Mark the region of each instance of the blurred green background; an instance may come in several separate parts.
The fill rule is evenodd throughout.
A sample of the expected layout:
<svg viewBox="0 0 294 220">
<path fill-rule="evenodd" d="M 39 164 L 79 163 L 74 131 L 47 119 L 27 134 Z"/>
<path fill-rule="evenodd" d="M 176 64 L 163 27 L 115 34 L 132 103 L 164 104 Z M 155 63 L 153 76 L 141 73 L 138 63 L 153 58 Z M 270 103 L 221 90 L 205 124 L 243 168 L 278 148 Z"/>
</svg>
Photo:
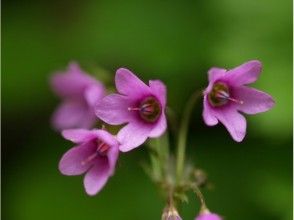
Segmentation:
<svg viewBox="0 0 294 220">
<path fill-rule="evenodd" d="M 67 177 L 60 174 L 57 168 L 58 162 L 64 152 L 72 146 L 50 128 L 50 117 L 60 100 L 52 94 L 48 85 L 50 74 L 58 69 L 64 69 L 70 60 L 77 60 L 89 72 L 94 73 L 97 65 L 113 73 L 119 67 L 128 67 L 145 80 L 159 78 L 167 84 L 169 104 L 179 115 L 190 93 L 207 85 L 207 70 L 213 66 L 231 68 L 251 59 L 260 59 L 264 66 L 262 75 L 254 86 L 271 94 L 276 101 L 276 107 L 267 113 L 248 117 L 248 132 L 244 142 L 235 144 L 221 125 L 210 128 L 205 126 L 201 118 L 202 104 L 197 105 L 190 127 L 188 153 L 190 160 L 207 171 L 214 188 L 204 191 L 209 208 L 229 219 L 246 220 L 250 219 L 285 220 L 292 219 L 292 50 L 292 1 L 264 0 L 209 0 L 177 1 L 132 0 L 118 1 L 28 0 L 4 0 L 2 7 L 2 216 L 4 220 L 33 220 L 37 219 L 106 220 L 116 219 L 141 220 L 160 219 L 164 202 L 137 162 L 147 160 L 147 152 L 144 146 L 127 154 L 121 155 L 116 173 L 101 193 L 94 197 L 88 197 L 83 190 L 82 177 Z M 200 206 L 191 193 L 189 204 L 184 206 L 181 211 L 183 219 L 193 219 Z"/>
</svg>

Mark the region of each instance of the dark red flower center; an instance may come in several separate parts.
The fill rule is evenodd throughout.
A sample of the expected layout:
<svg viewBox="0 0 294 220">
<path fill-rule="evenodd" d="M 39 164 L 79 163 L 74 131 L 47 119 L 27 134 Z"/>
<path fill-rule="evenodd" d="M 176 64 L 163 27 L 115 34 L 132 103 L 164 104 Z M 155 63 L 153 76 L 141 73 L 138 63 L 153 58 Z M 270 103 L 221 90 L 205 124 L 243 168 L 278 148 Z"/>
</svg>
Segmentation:
<svg viewBox="0 0 294 220">
<path fill-rule="evenodd" d="M 92 161 L 97 157 L 100 156 L 104 157 L 108 155 L 107 154 L 110 148 L 111 147 L 104 142 L 99 140 L 95 140 L 94 139 L 93 144 L 95 144 L 97 148 L 96 147 L 96 151 L 95 151 L 89 156 L 81 162 L 83 164 L 81 165 L 86 165 L 88 163 Z"/>
<path fill-rule="evenodd" d="M 96 152 L 101 156 L 106 156 L 110 148 L 111 147 L 104 142 L 98 140 L 97 143 L 97 148 Z"/>
<path fill-rule="evenodd" d="M 128 110 L 131 111 L 138 111 L 140 118 L 144 120 L 145 122 L 149 122 L 151 123 L 157 121 L 161 114 L 161 106 L 159 102 L 155 97 L 151 96 L 149 97 L 147 97 L 140 102 L 139 103 L 137 107 L 129 107 Z"/>
<path fill-rule="evenodd" d="M 212 89 L 210 93 L 208 94 L 208 98 L 211 105 L 216 107 L 225 105 L 227 102 L 231 101 L 239 104 L 243 104 L 243 101 L 235 99 L 236 98 L 231 97 L 230 90 L 229 92 L 229 87 L 224 83 L 219 82 L 214 84 Z"/>
</svg>

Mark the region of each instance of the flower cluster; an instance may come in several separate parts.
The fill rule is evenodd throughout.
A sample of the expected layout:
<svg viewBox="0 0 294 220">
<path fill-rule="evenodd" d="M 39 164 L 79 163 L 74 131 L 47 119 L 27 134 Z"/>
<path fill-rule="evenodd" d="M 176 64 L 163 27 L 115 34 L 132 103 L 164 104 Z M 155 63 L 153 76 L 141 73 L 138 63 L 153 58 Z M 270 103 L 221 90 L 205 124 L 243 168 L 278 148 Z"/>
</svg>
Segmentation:
<svg viewBox="0 0 294 220">
<path fill-rule="evenodd" d="M 94 195 L 100 191 L 114 171 L 119 152 L 127 152 L 143 144 L 148 137 L 156 138 L 163 134 L 166 129 L 167 125 L 165 113 L 166 99 L 166 87 L 160 80 L 150 80 L 148 86 L 143 82 L 129 70 L 122 68 L 117 70 L 115 77 L 115 82 L 118 93 L 111 94 L 107 95 L 103 84 L 81 70 L 79 66 L 75 63 L 71 63 L 65 73 L 57 73 L 52 76 L 51 84 L 55 93 L 63 99 L 63 103 L 61 104 L 53 115 L 52 122 L 54 127 L 58 130 L 62 130 L 63 137 L 77 145 L 64 154 L 59 165 L 59 170 L 65 175 L 79 175 L 86 173 L 84 180 L 85 191 L 90 195 Z M 93 129 L 96 119 L 100 119 L 106 123 L 113 125 L 127 124 L 115 136 L 111 134 L 104 129 Z"/>
<path fill-rule="evenodd" d="M 64 138 L 74 143 L 75 146 L 64 154 L 59 164 L 59 171 L 65 175 L 80 175 L 85 174 L 84 183 L 85 191 L 90 195 L 95 195 L 104 187 L 110 177 L 114 174 L 119 152 L 127 152 L 140 146 L 149 138 L 159 138 L 167 129 L 166 108 L 167 90 L 165 84 L 159 80 L 150 80 L 147 85 L 128 69 L 122 67 L 116 71 L 115 78 L 116 93 L 108 94 L 105 85 L 81 69 L 77 63 L 70 63 L 68 69 L 64 72 L 56 72 L 51 79 L 51 86 L 56 95 L 63 101 L 52 116 L 52 124 L 56 131 L 60 131 Z M 261 65 L 260 61 L 252 60 L 233 69 L 229 70 L 218 68 L 211 68 L 208 72 L 209 84 L 203 92 L 203 120 L 209 126 L 213 126 L 220 122 L 224 125 L 234 140 L 239 142 L 244 139 L 246 132 L 246 120 L 240 112 L 248 114 L 254 114 L 266 111 L 273 107 L 274 102 L 270 95 L 258 90 L 246 86 L 256 81 L 261 71 Z M 177 175 L 171 183 L 163 179 L 158 181 L 164 182 L 165 188 L 171 191 L 166 192 L 169 199 L 168 204 L 174 204 L 174 200 L 178 199 L 176 195 L 186 190 L 180 188 L 179 182 L 188 186 L 196 184 L 191 179 L 187 180 L 181 179 L 183 175 Z M 203 208 L 196 220 L 222 220 L 219 216 L 209 212 L 197 187 L 197 191 Z M 161 219 L 181 219 L 174 205 L 167 205 Z M 108 127 L 121 125 L 117 134 L 113 134 L 105 129 L 105 122 Z M 170 163 L 170 160 L 159 160 L 158 164 L 162 167 L 167 166 L 161 163 Z M 176 161 L 180 168 L 183 161 L 183 155 Z M 183 140 L 178 148 L 185 148 Z M 179 152 L 184 152 L 183 149 L 179 149 Z M 179 174 L 183 169 L 178 169 Z M 169 154 L 164 156 L 171 158 Z M 183 126 L 181 129 L 188 129 Z"/>
</svg>

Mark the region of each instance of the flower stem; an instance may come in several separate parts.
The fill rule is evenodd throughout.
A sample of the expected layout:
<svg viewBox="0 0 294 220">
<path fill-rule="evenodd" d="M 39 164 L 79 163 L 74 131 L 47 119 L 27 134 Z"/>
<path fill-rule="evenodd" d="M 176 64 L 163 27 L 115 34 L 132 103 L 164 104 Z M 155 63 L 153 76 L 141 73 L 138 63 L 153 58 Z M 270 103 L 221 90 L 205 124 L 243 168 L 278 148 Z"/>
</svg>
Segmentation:
<svg viewBox="0 0 294 220">
<path fill-rule="evenodd" d="M 191 186 L 193 190 L 196 194 L 200 202 L 201 206 L 201 211 L 203 211 L 207 210 L 207 208 L 204 197 L 198 186 L 195 184 L 192 186 Z"/>
<path fill-rule="evenodd" d="M 193 108 L 201 94 L 201 92 L 199 91 L 195 91 L 191 96 L 186 105 L 182 116 L 182 120 L 180 126 L 178 139 L 177 152 L 177 156 L 176 173 L 177 183 L 179 183 L 182 178 L 183 174 L 185 159 L 185 152 L 187 136 L 188 129 L 189 123 Z"/>
</svg>

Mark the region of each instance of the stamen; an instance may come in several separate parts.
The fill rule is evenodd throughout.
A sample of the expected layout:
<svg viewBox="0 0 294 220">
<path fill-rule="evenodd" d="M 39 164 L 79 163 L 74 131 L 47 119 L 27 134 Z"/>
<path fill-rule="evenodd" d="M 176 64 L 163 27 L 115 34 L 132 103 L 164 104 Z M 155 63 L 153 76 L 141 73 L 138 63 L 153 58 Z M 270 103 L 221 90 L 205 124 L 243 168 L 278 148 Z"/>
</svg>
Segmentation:
<svg viewBox="0 0 294 220">
<path fill-rule="evenodd" d="M 208 97 L 211 104 L 212 105 L 216 107 L 225 105 L 228 101 L 231 101 L 239 104 L 243 104 L 244 102 L 241 100 L 236 99 L 231 97 L 229 86 L 224 83 L 220 82 L 217 83 L 215 83 L 211 92 L 210 92 Z"/>
<path fill-rule="evenodd" d="M 94 160 L 98 155 L 102 156 L 106 156 L 108 151 L 110 147 L 105 143 L 101 141 L 97 140 L 94 142 L 98 141 L 97 142 L 96 144 L 98 145 L 96 151 L 88 157 L 85 160 L 81 161 L 81 165 L 83 165 L 83 166 Z"/>
<path fill-rule="evenodd" d="M 241 100 L 238 100 L 230 97 L 228 93 L 224 91 L 218 91 L 216 95 L 216 97 L 232 101 L 233 102 L 240 104 L 241 104 L 245 103 Z"/>
<path fill-rule="evenodd" d="M 82 164 L 83 166 L 90 162 L 94 159 L 96 158 L 97 154 L 97 152 L 94 153 L 81 162 L 81 166 Z"/>
<path fill-rule="evenodd" d="M 128 107 L 128 111 L 140 111 L 141 109 L 140 108 L 132 107 Z"/>
<path fill-rule="evenodd" d="M 243 104 L 245 102 L 241 100 L 239 100 L 232 98 L 228 97 L 230 98 L 226 98 L 229 100 L 239 104 Z"/>
<path fill-rule="evenodd" d="M 155 97 L 151 96 L 149 97 L 147 97 L 140 102 L 134 107 L 128 107 L 128 111 L 137 111 L 141 119 L 142 119 L 146 122 L 154 123 L 160 116 L 161 114 L 161 106 L 159 102 Z"/>
<path fill-rule="evenodd" d="M 140 110 L 144 113 L 148 113 L 152 114 L 154 110 L 151 104 L 146 104 L 142 105 Z"/>
<path fill-rule="evenodd" d="M 106 143 L 102 142 L 98 145 L 97 151 L 100 155 L 105 156 L 106 155 L 108 150 L 109 150 L 109 147 Z"/>
</svg>

